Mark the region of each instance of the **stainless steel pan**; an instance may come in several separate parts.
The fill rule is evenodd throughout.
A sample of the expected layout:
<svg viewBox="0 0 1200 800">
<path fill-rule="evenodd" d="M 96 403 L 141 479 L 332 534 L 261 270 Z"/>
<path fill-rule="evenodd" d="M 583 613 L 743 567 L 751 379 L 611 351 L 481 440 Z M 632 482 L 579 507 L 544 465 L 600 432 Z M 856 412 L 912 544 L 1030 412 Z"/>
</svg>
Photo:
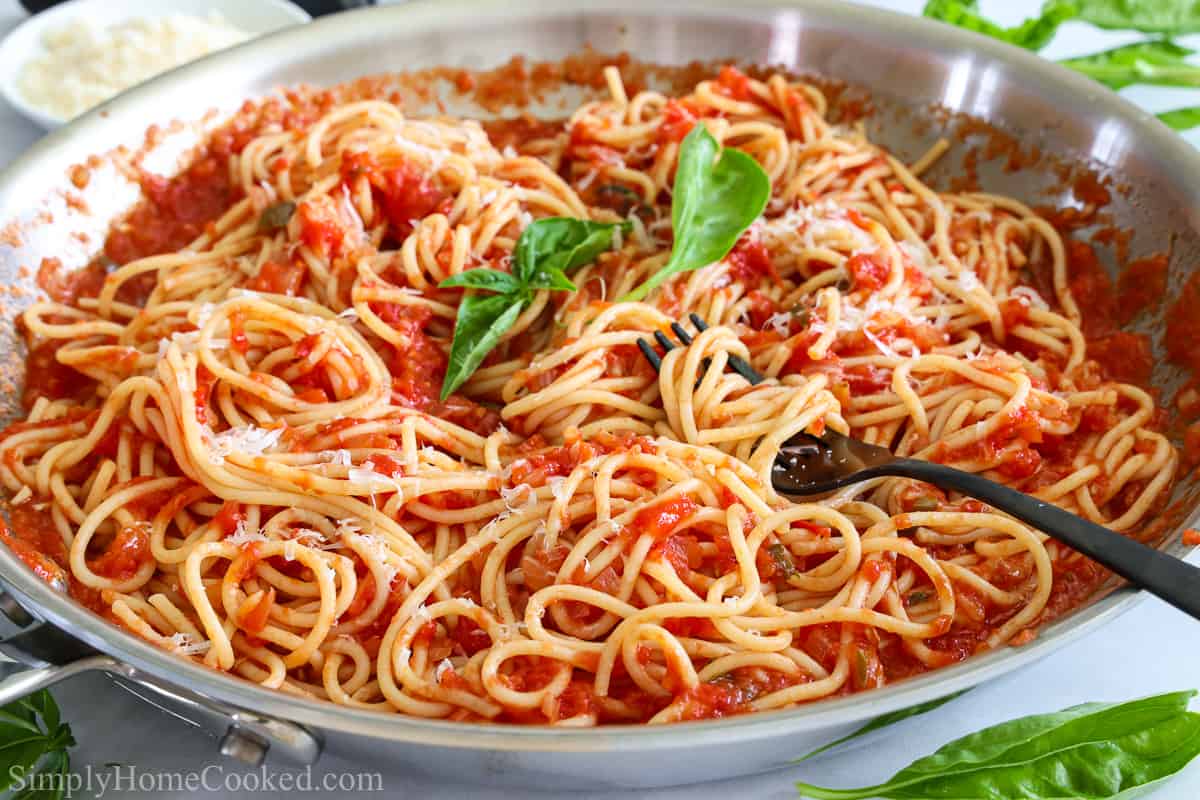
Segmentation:
<svg viewBox="0 0 1200 800">
<path fill-rule="evenodd" d="M 345 14 L 282 32 L 190 65 L 144 85 L 47 137 L 0 176 L 0 222 L 20 221 L 21 244 L 0 244 L 0 287 L 9 289 L 0 312 L 0 352 L 9 356 L 0 377 L 18 379 L 21 359 L 10 324 L 26 302 L 36 267 L 44 255 L 82 264 L 97 247 L 108 224 L 137 194 L 115 169 L 99 168 L 84 191 L 69 185 L 67 167 L 119 145 L 138 147 L 149 122 L 195 121 L 210 110 L 227 114 L 242 100 L 293 83 L 331 84 L 369 73 L 442 65 L 487 68 L 522 53 L 531 60 L 559 59 L 590 45 L 603 52 L 628 51 L 640 59 L 665 64 L 725 58 L 775 64 L 835 77 L 871 90 L 878 111 L 870 122 L 874 139 L 911 158 L 940 133 L 925 111 L 932 103 L 982 118 L 1046 153 L 1094 163 L 1128 189 L 1111 207 L 1117 226 L 1133 229 L 1132 254 L 1147 254 L 1173 241 L 1171 287 L 1176 290 L 1196 261 L 1200 239 L 1200 158 L 1186 143 L 1144 113 L 1101 87 L 1015 48 L 922 20 L 823 0 L 799 3 L 745 0 L 739 3 L 625 0 L 504 2 L 458 2 L 421 3 Z M 0 574 L 9 593 L 0 607 L 11 620 L 3 650 L 36 668 L 0 682 L 0 702 L 84 670 L 105 670 L 150 698 L 224 734 L 222 750 L 250 761 L 269 755 L 313 761 L 324 747 L 369 762 L 385 759 L 467 779 L 545 786 L 648 786 L 733 776 L 776 767 L 880 714 L 930 700 L 1019 668 L 1109 621 L 1137 601 L 1138 594 L 1122 588 L 1042 630 L 1037 640 L 1021 648 L 1006 648 L 885 689 L 787 711 L 664 727 L 613 727 L 572 730 L 453 723 L 358 711 L 272 692 L 170 655 L 103 621 L 41 582 L 5 549 L 0 547 Z M 1039 204 L 1055 203 L 1058 178 L 1047 170 L 1008 172 L 981 168 L 985 186 Z M 168 170 L 195 134 L 186 125 L 150 149 L 149 163 Z M 1195 486 L 1185 485 L 1177 493 L 1185 509 L 1195 509 Z M 7 389 L 0 408 L 11 416 L 19 401 Z M 1154 380 L 1165 387 L 1179 378 L 1160 366 Z"/>
</svg>

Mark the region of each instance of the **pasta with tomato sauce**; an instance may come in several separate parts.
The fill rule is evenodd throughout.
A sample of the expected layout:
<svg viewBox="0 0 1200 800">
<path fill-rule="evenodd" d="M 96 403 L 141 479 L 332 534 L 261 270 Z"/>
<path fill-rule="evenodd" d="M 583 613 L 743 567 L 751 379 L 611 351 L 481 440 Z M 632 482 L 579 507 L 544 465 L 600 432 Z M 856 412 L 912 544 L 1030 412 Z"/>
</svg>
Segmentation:
<svg viewBox="0 0 1200 800">
<path fill-rule="evenodd" d="M 3 539 L 43 577 L 115 623 L 164 648 L 267 687 L 359 708 L 456 720 L 575 725 L 680 721 L 775 709 L 880 686 L 1036 635 L 1037 627 L 1083 601 L 1107 576 L 1100 568 L 1039 532 L 974 501 L 908 479 L 877 478 L 817 499 L 780 496 L 770 482 L 772 459 L 791 435 L 835 429 L 908 455 L 983 473 L 1118 531 L 1144 536 L 1171 489 L 1178 462 L 1150 393 L 1119 371 L 1144 352 L 1131 334 L 1085 335 L 1076 246 L 1025 204 L 996 194 L 936 191 L 920 179 L 945 146 L 910 165 L 870 142 L 859 127 L 830 124 L 822 91 L 778 74 L 756 79 L 728 66 L 683 95 L 627 91 L 616 68 L 607 68 L 609 94 L 552 123 L 410 117 L 386 98 L 327 103 L 294 96 L 246 106 L 176 179 L 147 181 L 146 201 L 109 236 L 105 262 L 73 274 L 47 272 L 51 294 L 22 317 L 30 345 L 26 419 L 0 433 L 0 476 L 11 497 L 13 526 Z M 440 396 L 458 314 L 471 291 L 438 284 L 481 265 L 510 274 L 522 231 L 548 216 L 618 223 L 612 247 L 571 273 L 576 291 L 536 290 L 476 372 L 449 397 Z M 638 303 L 620 299 L 665 265 L 672 248 L 671 188 L 682 140 L 698 125 L 756 161 L 771 179 L 766 208 L 723 259 L 669 279 Z M 653 370 L 636 343 L 691 311 L 711 326 Z M 737 355 L 768 377 L 755 387 L 726 366 Z"/>
</svg>

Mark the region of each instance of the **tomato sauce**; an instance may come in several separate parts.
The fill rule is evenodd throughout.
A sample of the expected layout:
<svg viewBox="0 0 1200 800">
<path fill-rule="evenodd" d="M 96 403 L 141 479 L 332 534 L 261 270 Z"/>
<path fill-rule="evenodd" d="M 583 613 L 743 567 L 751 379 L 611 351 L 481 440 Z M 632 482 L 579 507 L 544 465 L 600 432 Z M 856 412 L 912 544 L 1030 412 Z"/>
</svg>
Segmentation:
<svg viewBox="0 0 1200 800">
<path fill-rule="evenodd" d="M 257 275 L 246 282 L 246 288 L 255 291 L 293 296 L 299 295 L 308 269 L 301 263 L 295 261 L 286 263 L 268 261 L 263 263 Z M 309 246 L 319 250 L 324 246 L 328 246 L 323 239 L 317 242 L 310 237 L 311 228 L 304 226 L 302 238 Z M 246 341 L 244 332 L 240 326 L 234 333 L 235 339 L 233 343 L 236 348 L 240 348 L 240 352 L 245 352 Z M 341 229 L 336 227 L 336 239 L 340 243 Z"/>
<path fill-rule="evenodd" d="M 1200 272 L 1194 272 L 1181 289 L 1177 298 L 1171 306 L 1167 315 L 1165 343 L 1169 357 L 1175 363 L 1188 368 L 1196 372 L 1200 372 Z"/>
<path fill-rule="evenodd" d="M 629 526 L 635 535 L 649 535 L 657 541 L 663 541 L 681 523 L 696 513 L 698 509 L 696 502 L 685 494 L 641 508 L 634 516 Z"/>
<path fill-rule="evenodd" d="M 762 280 L 768 278 L 778 283 L 781 279 L 773 264 L 769 253 L 764 244 L 748 233 L 740 238 L 726 258 L 730 269 L 729 274 L 732 279 L 748 286 L 758 285 Z"/>
<path fill-rule="evenodd" d="M 1069 239 L 1064 242 L 1067 249 L 1069 287 L 1076 302 L 1083 311 L 1082 330 L 1086 338 L 1105 335 L 1116 329 L 1117 309 L 1116 294 L 1112 281 L 1098 260 L 1093 247 L 1084 242 Z"/>
<path fill-rule="evenodd" d="M 745 102 L 754 100 L 755 96 L 752 90 L 750 78 L 736 67 L 730 66 L 723 66 L 716 79 L 716 91 L 734 100 Z"/>
<path fill-rule="evenodd" d="M 596 436 L 585 442 L 580 440 L 534 453 L 513 462 L 510 472 L 510 483 L 514 486 L 525 484 L 535 487 L 543 486 L 550 477 L 566 477 L 580 464 L 598 456 L 617 451 L 632 451 L 650 453 L 656 451 L 652 441 L 644 437 L 623 434 L 618 436 L 604 435 Z"/>
<path fill-rule="evenodd" d="M 1125 265 L 1118 276 L 1117 287 L 1119 316 L 1117 321 L 1127 325 L 1139 312 L 1157 307 L 1165 298 L 1167 289 L 1168 259 L 1166 253 L 1161 253 L 1133 261 Z"/>
<path fill-rule="evenodd" d="M 246 518 L 241 506 L 237 501 L 227 500 L 222 505 L 220 509 L 213 519 L 214 526 L 222 533 L 222 537 L 227 537 L 233 535 Z"/>
<path fill-rule="evenodd" d="M 270 613 L 275 604 L 276 594 L 276 589 L 272 585 L 253 602 L 247 601 L 237 612 L 237 624 L 243 630 L 252 635 L 261 634 L 267 624 Z"/>
<path fill-rule="evenodd" d="M 384 214 L 389 223 L 389 232 L 396 242 L 402 241 L 412 230 L 413 222 L 435 213 L 448 213 L 452 204 L 452 198 L 435 185 L 424 169 L 406 162 L 382 164 L 373 160 L 370 153 L 364 151 L 345 158 L 342 168 L 343 178 L 348 182 L 360 176 L 365 177 L 382 206 Z"/>
<path fill-rule="evenodd" d="M 40 396 L 53 400 L 84 396 L 96 384 L 94 380 L 57 360 L 57 351 L 65 344 L 65 340 L 46 340 L 35 345 L 29 349 L 26 365 L 26 379 L 21 402 L 29 409 Z"/>
<path fill-rule="evenodd" d="M 547 121 L 529 114 L 523 114 L 517 117 L 483 120 L 481 124 L 494 148 L 502 151 L 510 146 L 519 153 L 528 142 L 552 138 L 565 130 L 565 123 L 561 120 Z"/>
<path fill-rule="evenodd" d="M 228 152 L 222 152 L 221 139 L 215 137 L 206 150 L 188 167 L 176 177 L 166 178 L 143 171 L 140 177 L 143 199 L 110 233 L 105 244 L 105 254 L 118 264 L 125 264 L 145 257 L 179 250 L 203 234 L 206 225 L 220 217 L 240 196 L 240 189 L 231 184 L 227 166 Z"/>
<path fill-rule="evenodd" d="M 691 132 L 697 121 L 697 114 L 686 103 L 676 100 L 669 100 L 663 111 L 663 117 L 657 132 L 657 140 L 660 146 L 672 143 L 679 143 Z"/>
<path fill-rule="evenodd" d="M 14 553 L 17 557 L 34 571 L 40 578 L 48 583 L 66 588 L 73 582 L 67 569 L 68 555 L 66 545 L 48 512 L 35 511 L 31 502 L 11 507 L 11 528 L 0 516 L 0 538 Z"/>
</svg>

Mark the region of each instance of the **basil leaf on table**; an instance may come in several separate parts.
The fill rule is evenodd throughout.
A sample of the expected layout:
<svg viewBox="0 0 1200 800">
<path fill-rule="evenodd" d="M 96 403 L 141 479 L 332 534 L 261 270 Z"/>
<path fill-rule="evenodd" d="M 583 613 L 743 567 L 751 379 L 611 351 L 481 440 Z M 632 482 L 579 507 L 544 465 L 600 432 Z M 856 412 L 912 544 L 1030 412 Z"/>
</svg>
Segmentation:
<svg viewBox="0 0 1200 800">
<path fill-rule="evenodd" d="M 1158 119 L 1171 128 L 1178 131 L 1188 130 L 1200 126 L 1200 106 L 1194 106 L 1167 111 L 1157 114 Z"/>
<path fill-rule="evenodd" d="M 514 249 L 512 274 L 489 268 L 476 268 L 451 276 L 440 283 L 438 288 L 460 288 L 496 292 L 492 295 L 466 295 L 459 306 L 447 369 L 441 392 L 443 401 L 469 378 L 533 299 L 534 293 L 541 289 L 571 291 L 577 289 L 566 274 L 592 261 L 600 254 L 611 247 L 615 230 L 628 223 L 602 223 L 570 218 L 554 217 L 534 221 L 523 230 Z"/>
<path fill-rule="evenodd" d="M 1147 84 L 1177 87 L 1200 87 L 1200 66 L 1189 64 L 1184 60 L 1195 52 L 1166 40 L 1158 40 L 1136 43 L 1089 55 L 1065 60 L 1059 62 L 1116 90 L 1135 84 Z"/>
<path fill-rule="evenodd" d="M 966 693 L 970 689 L 964 689 L 939 698 L 895 711 L 877 717 L 851 733 L 810 752 L 796 760 L 797 763 L 807 760 L 840 746 L 848 742 L 907 719 L 927 713 L 940 707 Z"/>
<path fill-rule="evenodd" d="M 1200 32 L 1200 3 L 1195 0 L 1077 0 L 1078 18 L 1099 28 L 1112 29 L 1130 29 L 1148 33 L 1179 35 Z"/>
<path fill-rule="evenodd" d="M 667 264 L 621 300 L 639 300 L 675 274 L 697 269 L 720 260 L 728 254 L 742 234 L 763 212 L 770 195 L 770 179 L 760 165 L 749 155 L 732 147 L 722 148 L 703 125 L 696 125 L 681 143 L 673 186 L 672 209 L 673 247 Z"/>
<path fill-rule="evenodd" d="M 75 744 L 69 726 L 61 722 L 61 716 L 57 705 L 48 691 L 43 690 L 0 708 L 0 791 L 8 789 L 36 772 L 57 771 L 64 773 L 70 769 L 66 750 Z M 32 798 L 54 796 L 22 788 L 15 796 Z M 36 769 L 45 756 L 41 770 Z"/>
<path fill-rule="evenodd" d="M 883 784 L 859 789 L 830 789 L 798 783 L 800 795 L 821 800 L 855 800 L 877 797 L 904 800 L 931 798 L 1029 800 L 1103 799 L 1130 798 L 1175 774 L 1200 753 L 1200 714 L 1186 710 L 1195 690 L 1160 695 L 1122 703 L 1088 703 L 1053 713 L 1026 717 L 995 725 L 948 743 L 931 755 L 917 760 Z"/>
<path fill-rule="evenodd" d="M 1069 0 L 1052 0 L 1044 4 L 1040 15 L 1026 20 L 1017 26 L 1006 28 L 988 20 L 978 13 L 978 3 L 974 0 L 928 0 L 922 12 L 924 16 L 983 34 L 1029 50 L 1040 50 L 1052 40 L 1061 24 L 1075 17 L 1078 13 L 1077 4 Z"/>
</svg>

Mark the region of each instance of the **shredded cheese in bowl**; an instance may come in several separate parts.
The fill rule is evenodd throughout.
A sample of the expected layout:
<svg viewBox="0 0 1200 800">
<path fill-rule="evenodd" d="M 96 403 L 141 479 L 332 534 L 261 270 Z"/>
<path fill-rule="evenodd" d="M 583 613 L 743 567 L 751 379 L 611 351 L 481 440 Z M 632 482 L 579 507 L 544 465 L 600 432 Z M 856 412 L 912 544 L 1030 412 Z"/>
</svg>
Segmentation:
<svg viewBox="0 0 1200 800">
<path fill-rule="evenodd" d="M 251 38 L 250 34 L 229 24 L 219 15 L 214 13 L 204 17 L 176 14 L 154 18 L 134 18 L 104 29 L 84 19 L 77 19 L 44 35 L 44 53 L 30 60 L 21 71 L 18 89 L 28 103 L 64 119 L 70 119 L 132 86 L 179 65 Z"/>
</svg>

